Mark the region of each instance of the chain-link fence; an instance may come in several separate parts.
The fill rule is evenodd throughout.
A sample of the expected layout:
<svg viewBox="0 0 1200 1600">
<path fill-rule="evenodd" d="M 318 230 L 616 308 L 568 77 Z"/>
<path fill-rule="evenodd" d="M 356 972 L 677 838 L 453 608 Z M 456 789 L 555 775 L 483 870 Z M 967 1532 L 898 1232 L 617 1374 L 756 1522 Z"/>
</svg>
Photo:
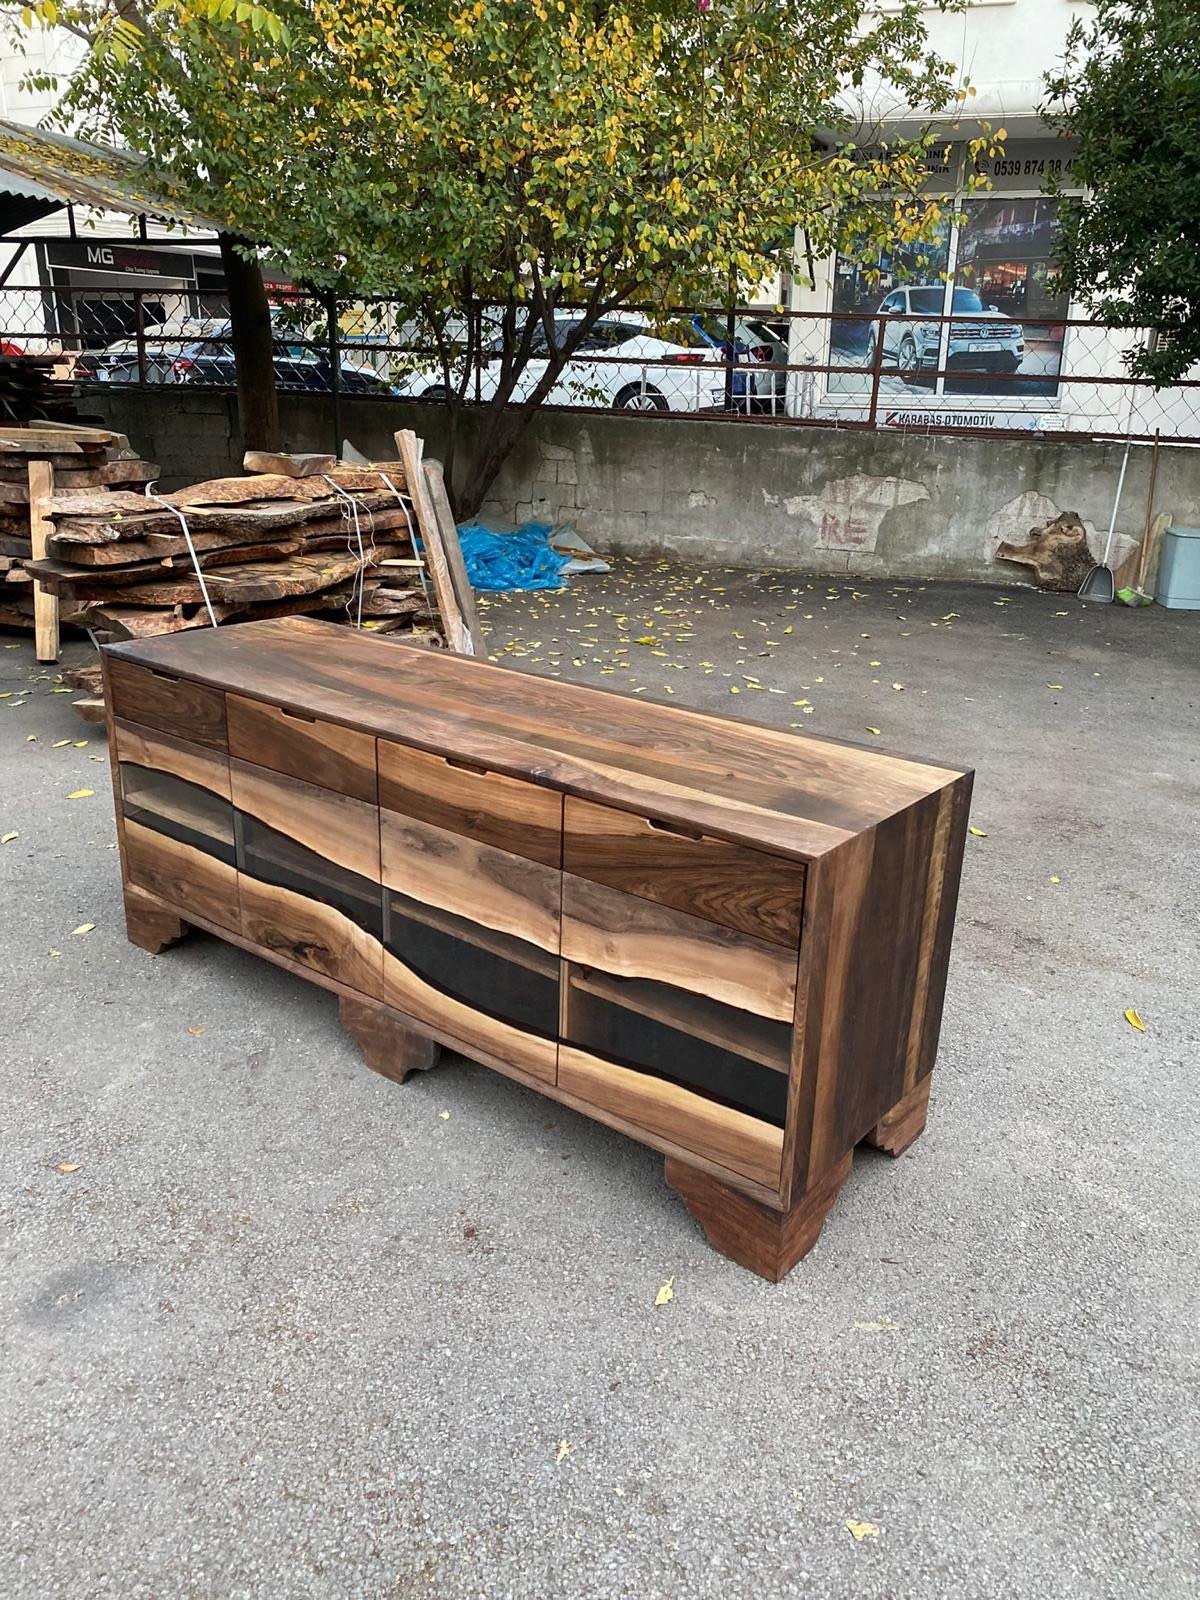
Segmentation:
<svg viewBox="0 0 1200 1600">
<path fill-rule="evenodd" d="M 511 404 L 530 403 L 549 382 L 545 405 L 809 426 L 1013 436 L 1042 433 L 1200 441 L 1200 377 L 1161 391 L 1129 377 L 1127 358 L 1149 335 L 1111 330 L 1090 319 L 1021 320 L 980 303 L 965 312 L 928 287 L 909 291 L 900 310 L 845 314 L 755 308 L 655 311 L 628 307 L 608 313 L 581 335 L 582 311 L 568 307 L 523 331 L 528 357 L 511 393 Z M 468 404 L 490 403 L 507 383 L 506 340 L 499 311 L 483 305 L 434 329 L 389 300 L 334 302 L 295 292 L 272 293 L 275 374 L 279 389 L 444 402 L 452 392 Z M 7 353 L 52 356 L 61 379 L 103 385 L 234 387 L 236 375 L 227 303 L 219 294 L 180 291 L 32 288 L 0 290 L 0 344 Z"/>
</svg>

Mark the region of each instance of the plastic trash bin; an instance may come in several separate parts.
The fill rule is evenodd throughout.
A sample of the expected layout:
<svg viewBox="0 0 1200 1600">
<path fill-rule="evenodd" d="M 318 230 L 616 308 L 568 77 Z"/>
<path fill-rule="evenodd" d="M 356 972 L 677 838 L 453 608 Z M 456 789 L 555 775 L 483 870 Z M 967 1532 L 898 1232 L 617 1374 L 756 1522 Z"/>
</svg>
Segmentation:
<svg viewBox="0 0 1200 1600">
<path fill-rule="evenodd" d="M 1160 606 L 1177 609 L 1200 609 L 1200 528 L 1171 527 L 1165 531 L 1156 586 L 1155 599 Z"/>
</svg>

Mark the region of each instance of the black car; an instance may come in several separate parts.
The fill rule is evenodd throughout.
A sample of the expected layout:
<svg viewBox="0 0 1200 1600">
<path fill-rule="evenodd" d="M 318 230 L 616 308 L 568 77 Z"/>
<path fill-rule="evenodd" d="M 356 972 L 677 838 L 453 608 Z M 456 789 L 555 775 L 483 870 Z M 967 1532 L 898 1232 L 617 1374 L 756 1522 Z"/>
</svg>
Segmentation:
<svg viewBox="0 0 1200 1600">
<path fill-rule="evenodd" d="M 171 363 L 169 381 L 200 385 L 233 387 L 236 383 L 236 364 L 232 345 L 219 337 L 197 341 L 181 350 Z M 332 368 L 326 351 L 275 339 L 273 363 L 277 386 L 282 390 L 331 391 Z M 339 368 L 339 390 L 352 394 L 394 394 L 392 386 L 369 367 L 342 358 Z"/>
</svg>

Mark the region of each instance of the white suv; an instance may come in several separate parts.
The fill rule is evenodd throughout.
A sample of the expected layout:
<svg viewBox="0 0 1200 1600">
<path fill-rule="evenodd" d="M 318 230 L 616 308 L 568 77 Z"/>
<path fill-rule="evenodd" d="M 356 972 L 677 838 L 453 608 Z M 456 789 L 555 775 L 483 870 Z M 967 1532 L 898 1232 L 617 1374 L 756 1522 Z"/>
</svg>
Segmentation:
<svg viewBox="0 0 1200 1600">
<path fill-rule="evenodd" d="M 921 317 L 938 317 L 944 314 L 945 286 L 936 285 L 907 285 L 891 292 L 879 307 L 879 315 L 889 320 L 872 322 L 868 336 L 866 364 L 873 367 L 881 328 L 883 332 L 882 366 L 913 372 L 938 369 L 939 345 L 944 323 L 925 321 Z M 1015 373 L 1025 357 L 1024 330 L 991 305 L 985 307 L 976 291 L 959 287 L 953 291 L 951 314 L 945 360 L 945 368 L 965 371 Z"/>
</svg>

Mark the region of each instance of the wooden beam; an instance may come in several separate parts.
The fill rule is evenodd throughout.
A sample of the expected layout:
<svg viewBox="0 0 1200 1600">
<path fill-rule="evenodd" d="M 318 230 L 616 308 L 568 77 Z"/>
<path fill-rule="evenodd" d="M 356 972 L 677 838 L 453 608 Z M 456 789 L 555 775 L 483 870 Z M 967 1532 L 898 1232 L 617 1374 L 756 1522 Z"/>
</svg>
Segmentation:
<svg viewBox="0 0 1200 1600">
<path fill-rule="evenodd" d="M 45 517 L 45 511 L 54 493 L 54 468 L 50 462 L 33 460 L 28 464 L 28 490 L 31 544 L 31 555 L 34 560 L 45 559 L 47 555 L 47 540 L 53 533 L 53 524 Z M 58 662 L 60 649 L 59 604 L 57 596 L 45 590 L 39 582 L 34 582 L 34 610 L 36 658 L 40 664 Z"/>
<path fill-rule="evenodd" d="M 466 625 L 474 642 L 479 645 L 479 625 L 474 593 L 466 570 L 459 540 L 457 526 L 449 501 L 442 464 L 432 457 L 424 463 L 425 477 L 440 530 L 455 593 Z M 474 654 L 481 653 L 477 647 Z"/>
<path fill-rule="evenodd" d="M 393 435 L 404 467 L 407 489 L 413 505 L 424 546 L 426 560 L 446 639 L 451 650 L 470 657 L 475 654 L 474 643 L 458 603 L 440 529 L 431 500 L 422 466 L 422 443 L 413 430 L 399 430 Z"/>
</svg>

